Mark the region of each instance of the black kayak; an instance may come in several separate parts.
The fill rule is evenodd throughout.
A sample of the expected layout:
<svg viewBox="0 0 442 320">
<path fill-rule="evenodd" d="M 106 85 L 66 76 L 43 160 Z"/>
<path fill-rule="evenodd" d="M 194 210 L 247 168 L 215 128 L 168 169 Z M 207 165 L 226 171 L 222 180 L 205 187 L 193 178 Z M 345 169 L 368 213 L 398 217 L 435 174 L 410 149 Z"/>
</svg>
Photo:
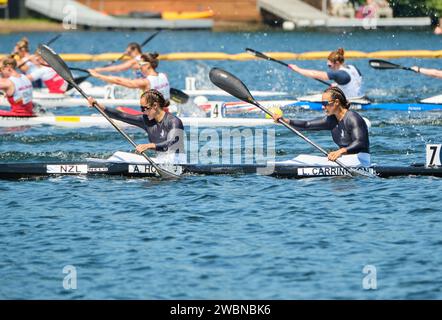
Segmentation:
<svg viewBox="0 0 442 320">
<path fill-rule="evenodd" d="M 145 178 L 154 178 L 158 176 L 156 170 L 151 165 L 143 163 L 129 163 L 97 161 L 89 161 L 83 162 L 40 162 L 0 163 L 0 179 L 16 179 L 70 175 L 93 176 L 119 176 Z M 264 164 L 234 165 L 216 165 L 210 164 L 206 165 L 196 164 L 174 165 L 168 165 L 164 166 L 165 169 L 179 174 L 188 175 L 212 175 L 216 174 L 227 175 L 250 174 L 267 175 L 276 177 L 297 179 L 319 177 L 330 177 L 349 176 L 349 172 L 345 169 L 340 167 L 322 166 L 303 166 L 291 164 L 277 163 L 269 163 L 268 165 Z M 351 169 L 371 174 L 382 178 L 386 178 L 402 176 L 427 176 L 442 177 L 442 167 L 427 167 L 422 164 L 415 164 L 408 166 L 378 166 L 355 168 Z"/>
</svg>

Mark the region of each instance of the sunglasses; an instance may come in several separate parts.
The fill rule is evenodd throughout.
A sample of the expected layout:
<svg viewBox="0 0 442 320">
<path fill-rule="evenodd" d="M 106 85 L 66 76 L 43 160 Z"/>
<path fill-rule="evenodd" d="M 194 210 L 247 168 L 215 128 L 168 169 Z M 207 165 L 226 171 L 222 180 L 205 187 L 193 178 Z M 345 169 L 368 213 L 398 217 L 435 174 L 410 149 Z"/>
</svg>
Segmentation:
<svg viewBox="0 0 442 320">
<path fill-rule="evenodd" d="M 334 103 L 334 101 L 321 101 L 322 106 L 326 107 Z"/>
<path fill-rule="evenodd" d="M 149 111 L 154 107 L 150 106 L 140 106 L 140 108 L 142 112 Z"/>
</svg>

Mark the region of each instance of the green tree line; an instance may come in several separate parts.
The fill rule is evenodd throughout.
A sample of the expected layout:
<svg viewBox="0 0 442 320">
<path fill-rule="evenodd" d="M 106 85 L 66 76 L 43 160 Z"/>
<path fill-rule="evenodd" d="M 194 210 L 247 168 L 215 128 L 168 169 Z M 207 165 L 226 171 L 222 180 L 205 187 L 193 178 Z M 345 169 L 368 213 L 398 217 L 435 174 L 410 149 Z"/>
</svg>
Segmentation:
<svg viewBox="0 0 442 320">
<path fill-rule="evenodd" d="M 394 17 L 411 17 L 426 16 L 430 16 L 435 19 L 442 16 L 442 0 L 387 0 L 392 8 L 394 13 Z M 350 0 L 355 6 L 362 5 L 366 5 L 366 0 Z"/>
<path fill-rule="evenodd" d="M 393 9 L 394 15 L 398 17 L 411 16 L 433 16 L 442 17 L 442 0 L 389 0 L 390 5 Z"/>
</svg>

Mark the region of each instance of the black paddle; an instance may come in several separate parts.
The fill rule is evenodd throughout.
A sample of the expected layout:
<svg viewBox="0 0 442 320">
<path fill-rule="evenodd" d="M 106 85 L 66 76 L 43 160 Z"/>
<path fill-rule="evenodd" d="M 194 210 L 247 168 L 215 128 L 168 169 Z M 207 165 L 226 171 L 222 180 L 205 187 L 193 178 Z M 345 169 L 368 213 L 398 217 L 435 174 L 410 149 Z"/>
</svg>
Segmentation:
<svg viewBox="0 0 442 320">
<path fill-rule="evenodd" d="M 69 83 L 71 83 L 73 87 L 77 89 L 80 94 L 87 99 L 88 98 L 84 91 L 75 83 L 71 72 L 65 62 L 61 59 L 59 55 L 55 53 L 52 49 L 42 44 L 39 48 L 42 57 L 61 77 Z M 156 170 L 159 176 L 166 179 L 176 179 L 180 177 L 174 173 L 165 170 L 159 167 L 149 156 L 143 152 L 141 153 L 144 157 Z M 136 148 L 137 144 L 123 131 L 122 131 L 114 121 L 95 103 L 93 106 L 109 121 L 112 125 L 130 144 Z"/>
<path fill-rule="evenodd" d="M 209 77 L 212 83 L 233 96 L 241 100 L 252 104 L 256 106 L 273 118 L 273 114 L 255 100 L 246 86 L 243 82 L 233 75 L 226 71 L 218 68 L 212 68 L 209 73 Z M 320 151 L 324 154 L 328 155 L 327 151 L 312 141 L 297 130 L 293 127 L 280 119 L 277 121 L 297 135 Z M 366 172 L 362 173 L 357 171 L 353 169 L 348 167 L 338 160 L 335 160 L 336 163 L 347 171 L 350 175 L 362 175 L 367 176 Z"/>
<path fill-rule="evenodd" d="M 377 59 L 371 59 L 373 60 L 369 60 L 369 64 L 372 68 L 380 70 L 396 69 L 400 69 L 410 71 L 411 71 L 418 73 L 416 71 L 409 67 L 405 67 L 397 64 L 392 63 L 388 61 Z"/>
<path fill-rule="evenodd" d="M 280 60 L 275 59 L 268 56 L 263 53 L 250 48 L 246 48 L 245 51 L 255 56 L 256 57 L 266 60 L 271 61 L 278 63 L 282 65 L 290 68 L 289 64 L 286 63 Z M 324 84 L 325 85 L 329 86 L 331 85 L 327 82 L 320 79 L 314 78 L 314 80 L 316 80 Z"/>
<path fill-rule="evenodd" d="M 48 46 L 52 44 L 52 43 L 59 39 L 62 35 L 63 34 L 59 34 L 55 36 L 45 44 Z"/>
<path fill-rule="evenodd" d="M 90 75 L 90 73 L 87 69 L 74 67 L 69 67 L 69 70 L 74 71 L 78 71 L 86 73 L 89 75 Z"/>
<path fill-rule="evenodd" d="M 155 32 L 143 41 L 140 45 L 141 49 L 143 47 L 160 33 L 162 31 L 161 29 Z M 112 60 L 109 64 L 102 66 L 104 67 L 108 67 L 123 59 L 127 54 L 128 53 L 123 53 L 119 58 Z"/>
<path fill-rule="evenodd" d="M 170 99 L 176 103 L 179 104 L 183 104 L 187 103 L 189 99 L 189 95 L 188 95 L 184 92 L 181 90 L 174 88 L 170 88 Z"/>
<path fill-rule="evenodd" d="M 161 29 L 157 31 L 144 40 L 140 46 L 143 47 L 154 38 L 161 32 Z M 124 57 L 128 54 L 124 53 L 118 58 L 113 60 L 109 63 L 103 66 L 104 67 L 108 67 L 114 64 L 124 58 Z M 88 76 L 84 76 L 80 77 L 74 79 L 74 82 L 78 85 L 83 82 L 91 76 L 89 74 Z M 68 91 L 73 88 L 72 87 L 69 83 L 67 90 Z"/>
</svg>

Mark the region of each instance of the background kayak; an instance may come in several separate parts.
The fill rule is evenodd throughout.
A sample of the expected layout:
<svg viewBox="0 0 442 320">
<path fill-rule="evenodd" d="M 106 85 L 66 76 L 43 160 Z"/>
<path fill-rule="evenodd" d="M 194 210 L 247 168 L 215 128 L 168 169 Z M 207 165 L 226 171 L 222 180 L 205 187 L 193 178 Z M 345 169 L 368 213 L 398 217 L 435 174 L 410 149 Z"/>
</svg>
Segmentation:
<svg viewBox="0 0 442 320">
<path fill-rule="evenodd" d="M 214 12 L 211 10 L 207 10 L 205 11 L 183 11 L 179 12 L 169 11 L 165 11 L 161 13 L 161 17 L 166 20 L 170 20 L 189 19 L 204 19 L 209 18 L 214 16 Z"/>
</svg>

